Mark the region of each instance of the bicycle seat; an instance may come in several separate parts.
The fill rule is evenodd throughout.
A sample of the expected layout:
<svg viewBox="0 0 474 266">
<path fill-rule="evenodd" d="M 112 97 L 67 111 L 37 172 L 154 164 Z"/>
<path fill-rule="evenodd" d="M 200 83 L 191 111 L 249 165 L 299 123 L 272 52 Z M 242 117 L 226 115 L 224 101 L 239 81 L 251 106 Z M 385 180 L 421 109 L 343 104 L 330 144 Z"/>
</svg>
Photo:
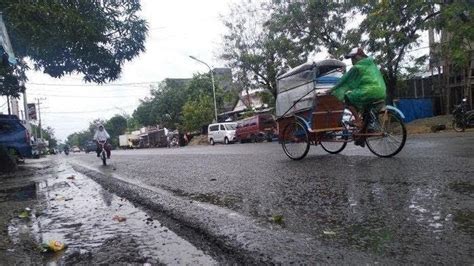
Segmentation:
<svg viewBox="0 0 474 266">
<path fill-rule="evenodd" d="M 379 101 L 375 101 L 371 103 L 369 104 L 371 105 L 378 105 L 383 103 L 384 105 L 385 101 L 386 100 L 377 100 Z"/>
<path fill-rule="evenodd" d="M 385 106 L 385 100 L 377 100 L 379 101 L 375 101 L 369 104 L 368 107 L 372 109 L 380 109 Z"/>
</svg>

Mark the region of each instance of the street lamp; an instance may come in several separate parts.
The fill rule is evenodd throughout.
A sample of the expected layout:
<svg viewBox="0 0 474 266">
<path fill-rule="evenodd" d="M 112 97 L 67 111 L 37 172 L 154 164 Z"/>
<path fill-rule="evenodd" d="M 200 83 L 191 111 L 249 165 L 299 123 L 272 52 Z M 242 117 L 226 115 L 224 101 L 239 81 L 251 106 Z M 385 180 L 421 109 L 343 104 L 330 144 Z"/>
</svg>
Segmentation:
<svg viewBox="0 0 474 266">
<path fill-rule="evenodd" d="M 207 66 L 209 69 L 211 76 L 212 87 L 213 93 L 214 106 L 215 122 L 218 122 L 217 113 L 216 97 L 215 94 L 215 85 L 214 81 L 213 72 L 211 68 L 208 64 L 201 60 L 196 58 L 196 57 L 190 55 L 189 57 L 194 60 L 203 64 Z"/>
</svg>

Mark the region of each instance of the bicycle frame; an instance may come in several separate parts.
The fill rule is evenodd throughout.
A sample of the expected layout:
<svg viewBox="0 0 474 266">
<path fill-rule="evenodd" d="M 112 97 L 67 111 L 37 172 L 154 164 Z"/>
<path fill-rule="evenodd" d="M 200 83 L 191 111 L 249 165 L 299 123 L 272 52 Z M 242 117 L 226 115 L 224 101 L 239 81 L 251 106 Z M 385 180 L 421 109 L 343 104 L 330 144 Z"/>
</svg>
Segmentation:
<svg viewBox="0 0 474 266">
<path fill-rule="evenodd" d="M 365 128 L 363 123 L 367 123 L 370 121 L 362 121 L 362 118 L 358 111 L 352 106 L 348 105 L 344 102 L 344 110 L 348 109 L 354 117 L 355 122 L 356 126 L 350 126 L 341 119 L 343 126 L 342 132 L 340 133 L 330 132 L 331 136 L 330 141 L 337 142 L 348 142 L 354 140 L 354 138 L 379 136 L 383 136 L 383 133 L 375 133 L 361 132 L 361 130 Z M 316 105 L 313 103 L 308 115 L 301 115 L 295 114 L 293 115 L 296 121 L 298 121 L 303 124 L 311 135 L 314 135 L 314 133 L 320 133 L 312 140 L 318 143 L 323 139 L 326 132 L 317 132 L 311 128 L 313 128 L 313 116 Z M 376 112 L 384 111 L 384 118 L 382 122 L 382 129 L 385 125 L 387 113 L 391 110 L 398 114 L 403 120 L 405 117 L 401 111 L 395 107 L 390 105 L 383 105 L 385 106 Z M 373 121 L 377 120 L 375 112 L 373 106 L 369 111 L 371 116 L 370 120 Z M 334 137 L 340 137 L 340 139 L 334 139 Z"/>
<path fill-rule="evenodd" d="M 105 144 L 106 146 L 107 141 L 98 141 L 98 142 L 101 146 L 101 153 L 100 153 L 102 160 L 105 156 L 106 158 L 107 153 L 105 149 Z"/>
</svg>

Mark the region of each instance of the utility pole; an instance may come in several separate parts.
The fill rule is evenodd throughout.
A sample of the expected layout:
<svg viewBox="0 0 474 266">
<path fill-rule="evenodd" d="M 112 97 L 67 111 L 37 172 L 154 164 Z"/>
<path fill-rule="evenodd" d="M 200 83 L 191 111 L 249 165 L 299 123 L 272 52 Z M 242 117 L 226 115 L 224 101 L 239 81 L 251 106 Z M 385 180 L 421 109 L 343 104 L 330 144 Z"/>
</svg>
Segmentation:
<svg viewBox="0 0 474 266">
<path fill-rule="evenodd" d="M 7 99 L 7 105 L 8 115 L 11 115 L 10 100 L 10 96 L 8 95 L 6 95 Z"/>
<path fill-rule="evenodd" d="M 29 116 L 27 100 L 26 87 L 24 93 L 23 91 L 23 95 L 24 115 L 25 113 L 24 118 L 24 119 L 28 125 L 29 121 Z"/>
<path fill-rule="evenodd" d="M 34 98 L 37 100 L 38 116 L 38 126 L 40 135 L 40 139 L 43 140 L 42 128 L 41 115 L 40 107 L 42 99 L 43 100 L 45 100 L 45 98 Z"/>
<path fill-rule="evenodd" d="M 205 65 L 209 68 L 210 73 L 211 77 L 212 87 L 214 103 L 214 110 L 215 120 L 216 124 L 218 122 L 217 109 L 215 91 L 215 83 L 214 79 L 213 72 L 212 68 L 205 62 L 195 57 L 190 55 L 189 57 L 192 59 Z"/>
</svg>

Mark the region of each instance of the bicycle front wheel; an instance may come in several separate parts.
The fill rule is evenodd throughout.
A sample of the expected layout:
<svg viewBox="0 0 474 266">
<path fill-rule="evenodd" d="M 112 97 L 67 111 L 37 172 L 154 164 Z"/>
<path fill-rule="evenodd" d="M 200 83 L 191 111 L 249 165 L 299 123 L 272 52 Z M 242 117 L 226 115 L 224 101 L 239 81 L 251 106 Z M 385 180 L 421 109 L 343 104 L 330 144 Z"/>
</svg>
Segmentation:
<svg viewBox="0 0 474 266">
<path fill-rule="evenodd" d="M 366 144 L 371 152 L 380 157 L 392 157 L 401 151 L 405 144 L 407 135 L 406 129 L 404 124 L 399 115 L 390 110 L 389 110 L 380 112 L 375 118 L 375 121 L 373 121 L 368 125 L 368 133 L 380 133 L 380 135 L 366 137 Z"/>
<path fill-rule="evenodd" d="M 295 122 L 288 124 L 283 131 L 281 139 L 282 147 L 286 155 L 290 158 L 294 160 L 300 160 L 304 158 L 307 154 L 309 150 L 310 146 L 308 132 L 305 126 L 304 127 L 300 122 Z"/>
<path fill-rule="evenodd" d="M 321 139 L 319 144 L 320 144 L 323 149 L 327 152 L 331 154 L 337 154 L 344 150 L 347 144 L 348 134 L 346 129 L 344 129 L 340 131 L 336 131 L 326 132 L 325 136 Z M 340 126 L 344 128 L 344 125 L 343 124 Z"/>
<path fill-rule="evenodd" d="M 105 167 L 107 165 L 106 162 L 107 159 L 106 154 L 105 152 L 102 152 L 101 155 L 102 162 Z"/>
</svg>

